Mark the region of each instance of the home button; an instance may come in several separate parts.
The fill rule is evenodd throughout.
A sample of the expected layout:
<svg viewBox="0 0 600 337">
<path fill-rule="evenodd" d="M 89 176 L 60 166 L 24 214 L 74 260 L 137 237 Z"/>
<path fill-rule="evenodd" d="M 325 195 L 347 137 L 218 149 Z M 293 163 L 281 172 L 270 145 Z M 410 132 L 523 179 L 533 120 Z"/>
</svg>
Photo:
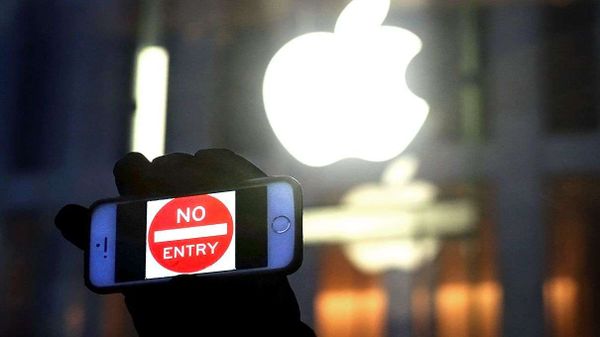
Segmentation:
<svg viewBox="0 0 600 337">
<path fill-rule="evenodd" d="M 291 222 L 288 217 L 284 216 L 277 216 L 272 222 L 272 228 L 276 233 L 280 234 L 284 233 L 289 230 L 291 226 Z"/>
</svg>

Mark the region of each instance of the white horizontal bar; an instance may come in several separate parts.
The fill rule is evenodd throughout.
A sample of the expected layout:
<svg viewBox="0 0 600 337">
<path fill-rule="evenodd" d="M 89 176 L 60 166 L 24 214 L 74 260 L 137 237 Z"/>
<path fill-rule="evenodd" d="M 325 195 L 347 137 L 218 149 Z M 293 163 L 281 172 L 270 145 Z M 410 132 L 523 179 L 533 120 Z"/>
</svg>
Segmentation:
<svg viewBox="0 0 600 337">
<path fill-rule="evenodd" d="M 223 235 L 227 234 L 227 223 L 220 223 L 218 224 L 206 225 L 176 229 L 157 231 L 154 234 L 154 242 L 162 242 L 179 240 L 200 238 Z"/>
</svg>

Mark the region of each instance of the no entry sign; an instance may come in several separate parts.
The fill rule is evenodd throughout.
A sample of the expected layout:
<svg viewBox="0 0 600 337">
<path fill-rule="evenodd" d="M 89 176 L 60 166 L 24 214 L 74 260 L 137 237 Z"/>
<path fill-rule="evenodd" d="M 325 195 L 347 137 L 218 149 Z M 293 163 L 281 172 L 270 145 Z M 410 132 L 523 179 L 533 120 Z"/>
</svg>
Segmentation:
<svg viewBox="0 0 600 337">
<path fill-rule="evenodd" d="M 235 269 L 235 191 L 192 196 L 161 200 L 149 201 L 147 205 L 147 241 L 146 264 L 146 278 L 166 277 L 179 274 L 229 270 Z"/>
</svg>

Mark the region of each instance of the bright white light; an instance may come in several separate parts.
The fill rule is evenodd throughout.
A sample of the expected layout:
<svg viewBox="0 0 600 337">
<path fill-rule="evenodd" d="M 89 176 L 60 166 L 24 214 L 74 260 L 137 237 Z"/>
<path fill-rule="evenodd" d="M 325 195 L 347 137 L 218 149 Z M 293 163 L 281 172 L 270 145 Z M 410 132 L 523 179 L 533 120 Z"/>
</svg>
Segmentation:
<svg viewBox="0 0 600 337">
<path fill-rule="evenodd" d="M 428 207 L 432 205 L 439 190 L 431 183 L 419 180 L 413 181 L 419 165 L 417 157 L 404 155 L 391 162 L 384 171 L 381 179 L 382 182 L 376 184 L 372 183 L 359 185 L 351 189 L 343 198 L 342 202 L 347 205 L 352 205 L 358 207 L 386 207 L 409 210 Z"/>
<path fill-rule="evenodd" d="M 360 185 L 350 190 L 342 199 L 342 204 L 338 206 L 305 209 L 303 221 L 304 231 L 304 239 L 306 243 L 341 243 L 347 256 L 357 267 L 366 272 L 379 272 L 395 269 L 411 270 L 434 258 L 437 254 L 440 238 L 460 236 L 473 231 L 477 217 L 477 210 L 474 204 L 465 198 L 451 201 L 436 202 L 437 188 L 429 182 L 412 180 L 419 166 L 417 158 L 405 156 L 392 162 L 383 173 L 381 183 Z"/>
<path fill-rule="evenodd" d="M 437 203 L 426 208 L 408 210 L 397 207 L 378 207 L 369 204 L 364 207 L 352 206 L 345 206 L 314 208 L 306 209 L 303 216 L 304 240 L 308 243 L 324 243 L 355 242 L 395 238 L 409 238 L 421 236 L 439 237 L 460 235 L 473 230 L 477 212 L 475 207 L 471 202 L 463 200 L 449 202 Z"/>
<path fill-rule="evenodd" d="M 403 155 L 389 164 L 385 169 L 382 175 L 381 181 L 385 185 L 397 186 L 401 185 L 405 186 L 414 178 L 418 170 L 419 166 L 419 159 L 412 155 Z"/>
<path fill-rule="evenodd" d="M 136 105 L 136 110 L 133 119 L 132 142 L 132 150 L 144 154 L 149 160 L 164 154 L 166 113 L 168 70 L 168 53 L 164 48 L 156 46 L 149 46 L 140 50 L 137 56 L 135 71 L 134 94 Z"/>
<path fill-rule="evenodd" d="M 360 269 L 365 272 L 374 273 L 395 269 L 412 270 L 420 266 L 425 262 L 434 259 L 439 249 L 439 244 L 437 240 L 431 239 L 426 239 L 422 240 L 390 240 L 374 242 L 368 242 L 352 243 L 345 246 L 344 250 L 349 259 Z"/>
<path fill-rule="evenodd" d="M 429 108 L 426 102 L 413 94 L 406 84 L 406 69 L 410 61 L 421 50 L 421 40 L 410 31 L 397 27 L 381 25 L 389 8 L 389 0 L 353 0 L 343 11 L 337 21 L 334 33 L 316 32 L 303 35 L 291 40 L 278 51 L 267 67 L 263 85 L 263 98 L 268 119 L 276 135 L 289 152 L 300 161 L 311 166 L 324 166 L 344 158 L 353 157 L 373 161 L 383 161 L 391 159 L 401 153 L 413 139 L 425 121 Z"/>
<path fill-rule="evenodd" d="M 404 209 L 412 209 L 426 207 L 432 205 L 437 194 L 437 189 L 433 184 L 423 181 L 417 181 L 402 187 L 371 184 L 365 184 L 355 187 L 344 196 L 343 203 L 364 207 L 368 206 L 379 207 L 386 206 Z"/>
</svg>

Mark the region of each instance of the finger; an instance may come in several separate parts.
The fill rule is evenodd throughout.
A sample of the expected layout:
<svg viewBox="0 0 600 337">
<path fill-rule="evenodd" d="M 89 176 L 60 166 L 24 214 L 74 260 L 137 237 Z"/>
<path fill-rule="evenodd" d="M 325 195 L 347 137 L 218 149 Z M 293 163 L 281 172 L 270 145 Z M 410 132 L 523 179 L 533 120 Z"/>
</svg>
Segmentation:
<svg viewBox="0 0 600 337">
<path fill-rule="evenodd" d="M 156 158 L 152 161 L 149 175 L 148 177 L 152 182 L 154 189 L 157 193 L 168 194 L 194 192 L 200 187 L 204 186 L 203 177 L 204 168 L 197 165 L 193 155 L 182 153 L 174 153 Z"/>
<path fill-rule="evenodd" d="M 87 249 L 89 235 L 91 214 L 89 209 L 80 205 L 70 204 L 63 207 L 57 214 L 55 218 L 55 224 L 65 238 L 74 245 L 83 250 Z"/>
<path fill-rule="evenodd" d="M 149 172 L 148 180 L 153 182 L 154 192 L 165 194 L 175 194 L 188 193 L 215 188 L 229 187 L 244 180 L 266 176 L 263 172 L 247 160 L 228 150 L 221 149 L 211 150 L 200 151 L 193 155 L 178 153 L 171 154 L 156 158 L 152 162 Z"/>
<path fill-rule="evenodd" d="M 199 164 L 205 167 L 212 168 L 215 174 L 221 177 L 227 177 L 228 180 L 241 181 L 266 176 L 266 174 L 251 162 L 231 151 L 226 149 L 208 149 L 196 152 L 195 156 Z"/>
<path fill-rule="evenodd" d="M 142 154 L 135 152 L 131 152 L 126 155 L 115 164 L 113 171 L 115 178 L 115 183 L 120 194 L 123 195 L 142 195 L 151 193 L 152 189 L 151 182 L 146 179 L 151 165 L 147 158 Z"/>
</svg>

